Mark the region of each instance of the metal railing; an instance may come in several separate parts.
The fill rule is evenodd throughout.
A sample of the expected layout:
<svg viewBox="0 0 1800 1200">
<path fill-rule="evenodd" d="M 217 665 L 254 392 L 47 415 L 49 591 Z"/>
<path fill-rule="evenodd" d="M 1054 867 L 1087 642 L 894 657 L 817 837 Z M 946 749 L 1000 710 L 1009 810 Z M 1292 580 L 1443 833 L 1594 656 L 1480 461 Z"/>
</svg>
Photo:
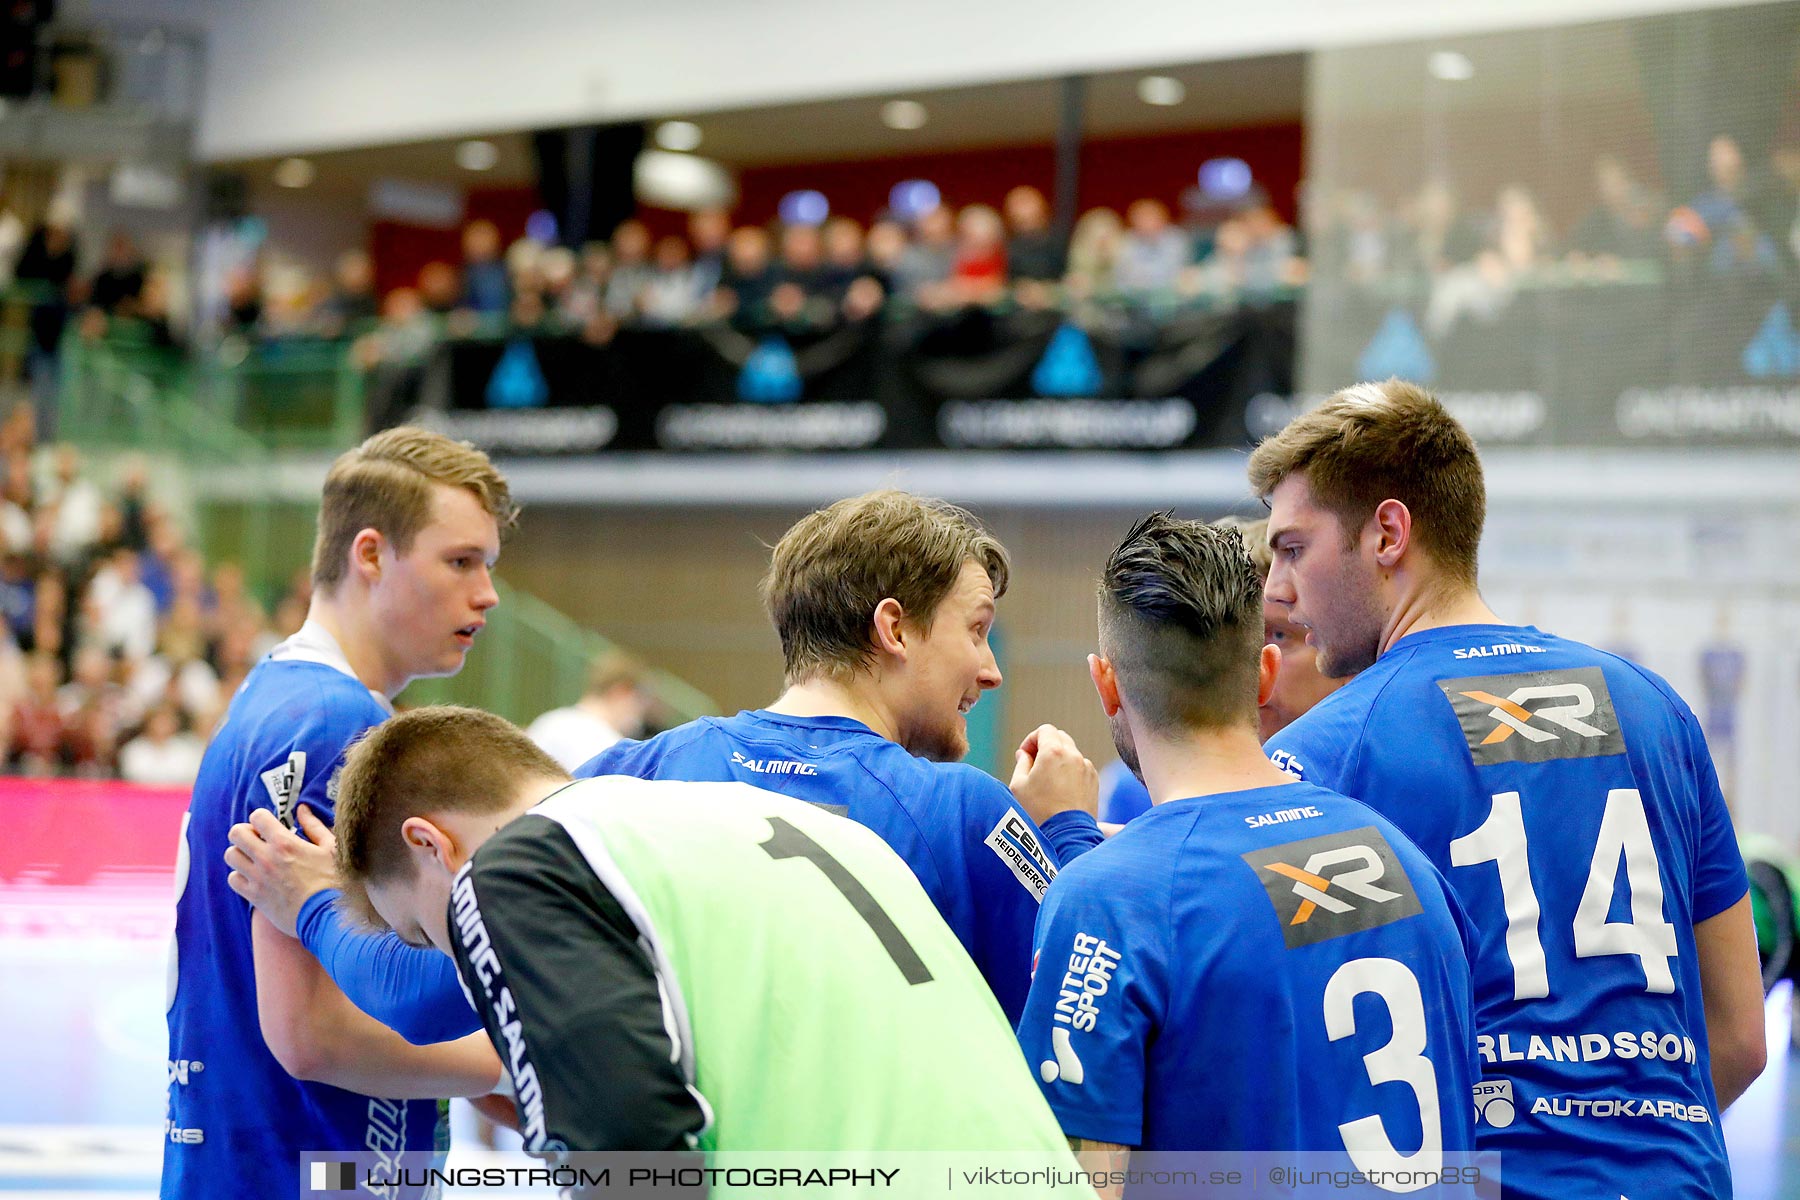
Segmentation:
<svg viewBox="0 0 1800 1200">
<path fill-rule="evenodd" d="M 551 708 L 570 704 L 584 692 L 590 662 L 616 648 L 606 637 L 584 627 L 540 599 L 501 584 L 501 603 L 489 613 L 488 624 L 457 676 L 416 681 L 400 697 L 401 704 L 458 703 L 482 707 L 522 724 Z M 679 721 L 719 711 L 708 696 L 667 672 L 651 672 L 646 688 L 665 712 L 661 716 Z"/>
</svg>

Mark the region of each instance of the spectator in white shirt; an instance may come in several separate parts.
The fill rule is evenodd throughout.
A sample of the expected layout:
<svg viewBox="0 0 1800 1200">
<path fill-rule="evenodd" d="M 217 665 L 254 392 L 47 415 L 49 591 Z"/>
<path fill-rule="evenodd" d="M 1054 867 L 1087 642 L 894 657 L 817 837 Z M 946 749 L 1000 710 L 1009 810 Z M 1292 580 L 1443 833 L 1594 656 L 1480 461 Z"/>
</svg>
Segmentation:
<svg viewBox="0 0 1800 1200">
<path fill-rule="evenodd" d="M 51 552 L 60 563 L 72 563 L 100 538 L 104 497 L 97 486 L 80 476 L 81 460 L 74 447 L 63 445 L 57 448 L 54 458 L 54 480 L 49 490 L 48 508 L 54 513 L 51 529 Z"/>
<path fill-rule="evenodd" d="M 597 657 L 590 666 L 587 690 L 576 704 L 544 713 L 526 729 L 527 735 L 560 764 L 572 771 L 622 738 L 642 736 L 649 701 L 643 687 L 644 672 L 640 663 L 624 653 L 610 652 Z"/>
<path fill-rule="evenodd" d="M 191 785 L 197 776 L 205 745 L 200 738 L 182 731 L 179 715 L 173 705 L 163 704 L 152 709 L 139 736 L 126 744 L 119 753 L 120 776 L 128 782 L 151 785 L 172 786 Z"/>
<path fill-rule="evenodd" d="M 129 549 L 120 549 L 110 556 L 96 572 L 89 586 L 86 607 L 89 636 L 105 649 L 133 661 L 140 660 L 155 652 L 157 637 L 157 610 L 154 595 L 141 580 L 138 555 Z"/>
</svg>

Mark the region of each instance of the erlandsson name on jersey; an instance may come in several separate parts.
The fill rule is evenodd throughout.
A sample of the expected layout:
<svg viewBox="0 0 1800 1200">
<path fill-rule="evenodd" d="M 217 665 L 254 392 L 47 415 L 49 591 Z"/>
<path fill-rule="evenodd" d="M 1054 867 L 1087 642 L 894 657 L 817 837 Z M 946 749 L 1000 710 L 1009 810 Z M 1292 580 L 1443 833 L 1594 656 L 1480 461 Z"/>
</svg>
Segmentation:
<svg viewBox="0 0 1800 1200">
<path fill-rule="evenodd" d="M 731 760 L 733 764 L 751 772 L 760 774 L 814 776 L 818 774 L 816 766 L 795 760 L 767 759 L 755 759 L 747 758 L 740 752 L 732 751 Z"/>
<path fill-rule="evenodd" d="M 465 864 L 455 880 L 452 898 L 456 931 L 506 1043 L 507 1066 L 511 1075 L 522 1120 L 520 1131 L 528 1151 L 541 1149 L 547 1139 L 543 1092 L 535 1068 L 529 1061 L 516 1004 L 505 978 L 478 906 L 470 872 L 471 864 Z"/>
<path fill-rule="evenodd" d="M 1697 1063 L 1697 1049 L 1692 1039 L 1671 1033 L 1641 1032 L 1617 1032 L 1610 1035 L 1591 1033 L 1565 1035 L 1509 1034 L 1476 1036 L 1478 1053 L 1484 1063 L 1529 1061 L 1592 1062 L 1612 1058 L 1675 1062 L 1692 1065 Z"/>
</svg>

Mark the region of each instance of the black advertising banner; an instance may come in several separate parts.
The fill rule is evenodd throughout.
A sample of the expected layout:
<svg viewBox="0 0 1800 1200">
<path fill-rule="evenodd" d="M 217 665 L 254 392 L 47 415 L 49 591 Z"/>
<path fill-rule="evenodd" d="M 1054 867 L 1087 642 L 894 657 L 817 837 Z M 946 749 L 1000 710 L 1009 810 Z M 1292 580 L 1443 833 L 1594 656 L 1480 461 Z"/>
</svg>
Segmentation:
<svg viewBox="0 0 1800 1200">
<path fill-rule="evenodd" d="M 1244 447 L 1273 432 L 1331 388 L 1303 389 L 1298 380 L 1299 304 L 1283 303 L 1147 315 L 1120 309 L 1079 314 L 1023 309 L 895 316 L 823 329 L 747 332 L 727 327 L 622 331 L 603 345 L 565 335 L 445 343 L 425 367 L 411 416 L 501 453 L 568 455 L 616 451 L 1147 450 Z M 1344 289 L 1316 289 L 1307 296 L 1307 378 L 1336 387 L 1363 379 L 1408 378 L 1432 387 L 1484 445 L 1663 445 L 1800 443 L 1800 304 L 1771 284 L 1734 284 L 1671 291 L 1658 283 L 1525 289 L 1491 312 L 1446 322 L 1426 301 L 1398 302 Z"/>
<path fill-rule="evenodd" d="M 729 328 L 623 331 L 601 346 L 567 335 L 447 342 L 426 367 L 411 417 L 505 454 L 587 454 L 609 451 L 992 449 L 1053 448 L 1151 450 L 1248 443 L 1244 412 L 1255 395 L 1291 393 L 1295 307 L 1288 305 L 1188 315 L 1158 324 L 1114 318 L 1081 323 L 1053 311 L 967 312 L 848 324 L 827 330 L 748 333 Z"/>
</svg>

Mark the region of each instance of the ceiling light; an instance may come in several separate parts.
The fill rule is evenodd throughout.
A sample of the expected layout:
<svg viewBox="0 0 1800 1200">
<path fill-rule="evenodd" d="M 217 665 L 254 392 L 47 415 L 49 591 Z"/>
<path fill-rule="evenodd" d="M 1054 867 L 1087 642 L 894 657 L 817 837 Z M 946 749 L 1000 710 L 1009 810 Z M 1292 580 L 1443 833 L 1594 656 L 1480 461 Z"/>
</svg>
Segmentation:
<svg viewBox="0 0 1800 1200">
<path fill-rule="evenodd" d="M 939 188 L 930 181 L 921 179 L 908 179 L 895 184 L 890 191 L 889 206 L 895 216 L 904 221 L 911 221 L 941 205 L 941 194 Z"/>
<path fill-rule="evenodd" d="M 1436 51 L 1429 56 L 1427 67 L 1431 75 L 1440 80 L 1455 82 L 1466 81 L 1472 78 L 1475 72 L 1474 64 L 1466 55 L 1453 51 Z"/>
<path fill-rule="evenodd" d="M 1186 97 L 1186 86 L 1173 77 L 1158 75 L 1142 77 L 1137 84 L 1138 97 L 1145 103 L 1155 106 L 1174 106 L 1180 104 Z"/>
<path fill-rule="evenodd" d="M 1201 190 L 1208 198 L 1228 200 L 1239 199 L 1248 194 L 1253 180 L 1252 170 L 1246 162 L 1234 157 L 1223 157 L 1206 160 L 1199 168 L 1198 181 Z"/>
<path fill-rule="evenodd" d="M 493 142 L 480 139 L 473 139 L 459 143 L 455 151 L 455 160 L 458 166 L 468 171 L 477 172 L 490 170 L 498 163 L 499 151 Z"/>
<path fill-rule="evenodd" d="M 688 211 L 710 208 L 731 208 L 737 201 L 737 187 L 731 175 L 721 164 L 700 155 L 646 149 L 636 158 L 634 166 L 634 184 L 636 197 L 644 203 L 657 207 Z"/>
<path fill-rule="evenodd" d="M 702 141 L 702 132 L 699 126 L 691 122 L 678 120 L 664 121 L 657 126 L 654 136 L 656 144 L 663 149 L 678 152 L 688 152 L 697 149 Z"/>
<path fill-rule="evenodd" d="M 305 188 L 313 182 L 316 176 L 316 170 L 312 162 L 304 158 L 290 157 L 279 162 L 273 171 L 273 181 L 279 186 L 292 189 Z"/>
<path fill-rule="evenodd" d="M 821 192 L 809 189 L 790 192 L 782 197 L 778 205 L 778 215 L 785 224 L 794 225 L 816 226 L 822 224 L 829 215 L 829 202 Z"/>
<path fill-rule="evenodd" d="M 893 100 L 884 104 L 881 109 L 881 121 L 890 128 L 898 130 L 914 130 L 920 128 L 927 122 L 928 114 L 924 105 L 914 100 Z"/>
</svg>

